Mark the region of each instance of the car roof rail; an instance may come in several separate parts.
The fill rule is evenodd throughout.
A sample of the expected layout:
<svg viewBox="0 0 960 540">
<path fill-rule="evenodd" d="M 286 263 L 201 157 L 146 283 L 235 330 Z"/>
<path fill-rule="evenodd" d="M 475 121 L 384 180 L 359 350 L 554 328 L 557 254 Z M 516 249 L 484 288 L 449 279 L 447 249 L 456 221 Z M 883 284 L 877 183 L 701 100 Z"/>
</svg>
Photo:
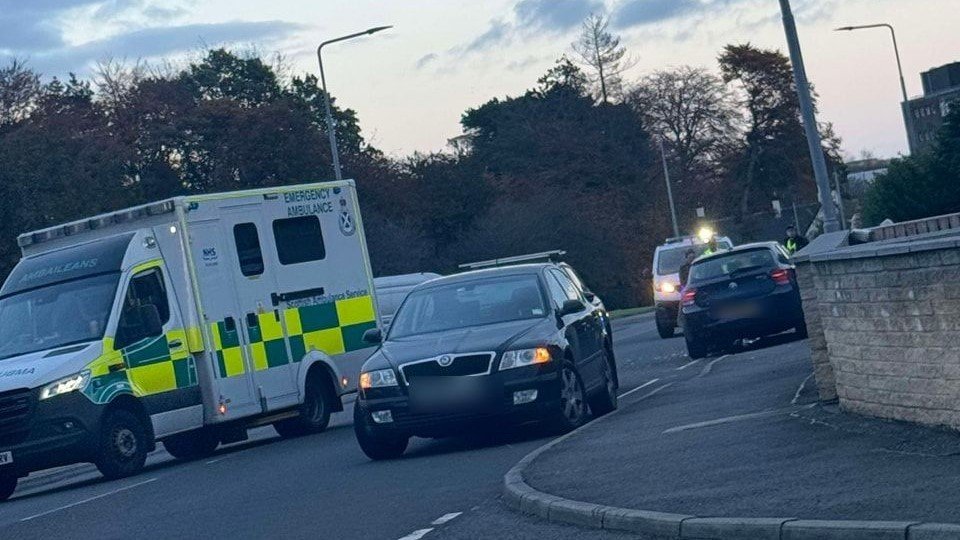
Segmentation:
<svg viewBox="0 0 960 540">
<path fill-rule="evenodd" d="M 558 262 L 560 258 L 566 255 L 566 251 L 560 250 L 553 250 L 544 252 L 515 256 L 462 264 L 458 265 L 460 269 L 469 270 L 473 270 L 528 263 L 543 262 Z"/>
</svg>

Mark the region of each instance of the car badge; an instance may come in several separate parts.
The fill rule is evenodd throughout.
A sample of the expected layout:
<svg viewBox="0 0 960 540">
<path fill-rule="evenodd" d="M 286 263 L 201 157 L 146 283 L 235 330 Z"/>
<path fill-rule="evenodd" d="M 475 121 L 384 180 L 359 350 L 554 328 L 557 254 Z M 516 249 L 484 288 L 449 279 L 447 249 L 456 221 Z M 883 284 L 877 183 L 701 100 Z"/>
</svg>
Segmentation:
<svg viewBox="0 0 960 540">
<path fill-rule="evenodd" d="M 441 356 L 438 360 L 439 365 L 443 367 L 448 367 L 452 364 L 453 360 L 452 357 L 451 357 L 447 355 L 443 355 L 445 356 Z"/>
<path fill-rule="evenodd" d="M 732 289 L 736 289 L 738 286 L 739 285 L 735 282 L 731 282 L 729 285 L 729 287 L 732 291 Z"/>
</svg>

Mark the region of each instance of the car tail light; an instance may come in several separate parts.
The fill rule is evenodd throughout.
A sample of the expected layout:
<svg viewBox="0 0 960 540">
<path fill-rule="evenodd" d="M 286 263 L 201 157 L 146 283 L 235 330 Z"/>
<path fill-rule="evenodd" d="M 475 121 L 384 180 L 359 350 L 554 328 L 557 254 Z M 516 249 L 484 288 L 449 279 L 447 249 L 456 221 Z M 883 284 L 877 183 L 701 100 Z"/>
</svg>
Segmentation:
<svg viewBox="0 0 960 540">
<path fill-rule="evenodd" d="M 778 269 L 771 272 L 770 277 L 776 284 L 781 285 L 785 285 L 790 283 L 790 271 L 785 269 Z"/>
<path fill-rule="evenodd" d="M 688 288 L 683 291 L 682 298 L 682 304 L 685 306 L 691 306 L 695 304 L 697 290 L 693 288 Z"/>
</svg>

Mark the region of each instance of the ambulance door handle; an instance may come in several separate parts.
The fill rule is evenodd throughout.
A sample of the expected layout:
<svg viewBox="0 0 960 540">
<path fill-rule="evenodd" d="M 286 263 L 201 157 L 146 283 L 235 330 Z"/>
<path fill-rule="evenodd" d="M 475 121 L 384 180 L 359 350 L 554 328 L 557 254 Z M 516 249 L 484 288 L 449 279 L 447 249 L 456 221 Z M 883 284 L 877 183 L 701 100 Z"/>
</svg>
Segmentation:
<svg viewBox="0 0 960 540">
<path fill-rule="evenodd" d="M 259 322 L 258 317 L 256 313 L 246 313 L 246 323 L 249 328 L 259 327 Z"/>
<path fill-rule="evenodd" d="M 108 372 L 112 373 L 124 370 L 126 366 L 122 363 L 116 363 L 118 364 L 113 364 L 108 366 Z"/>
<path fill-rule="evenodd" d="M 183 344 L 182 340 L 177 339 L 169 342 L 169 349 L 173 350 L 182 348 Z"/>
</svg>

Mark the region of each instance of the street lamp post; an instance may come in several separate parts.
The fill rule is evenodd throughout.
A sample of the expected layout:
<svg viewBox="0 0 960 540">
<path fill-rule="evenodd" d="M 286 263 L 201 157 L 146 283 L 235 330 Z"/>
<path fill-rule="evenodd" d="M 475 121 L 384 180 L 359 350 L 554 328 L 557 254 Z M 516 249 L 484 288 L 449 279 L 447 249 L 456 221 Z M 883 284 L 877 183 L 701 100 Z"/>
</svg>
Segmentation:
<svg viewBox="0 0 960 540">
<path fill-rule="evenodd" d="M 340 37 L 326 41 L 320 44 L 317 49 L 317 53 L 321 79 L 322 88 L 324 96 L 326 121 L 331 150 L 332 159 L 336 180 L 342 180 L 342 173 L 339 160 L 337 141 L 334 122 L 332 114 L 330 98 L 327 89 L 323 67 L 322 56 L 322 49 L 327 45 L 344 41 L 358 37 L 370 35 L 393 27 L 391 26 L 382 26 L 368 29 L 368 30 Z"/>
<path fill-rule="evenodd" d="M 680 236 L 675 206 L 673 197 L 670 177 L 666 154 L 662 138 L 658 138 L 659 147 L 661 155 L 667 192 L 671 215 L 674 237 L 678 237 Z"/>
<path fill-rule="evenodd" d="M 902 64 L 897 41 L 895 31 L 892 25 L 884 23 L 879 24 L 859 25 L 836 28 L 835 31 L 852 31 L 866 29 L 885 28 L 890 31 L 898 69 L 900 85 L 903 99 L 901 107 L 907 133 L 909 152 L 915 147 L 914 138 L 913 120 L 909 108 L 909 98 L 906 87 Z"/>
<path fill-rule="evenodd" d="M 795 22 L 789 0 L 780 0 L 783 22 L 789 49 L 803 122 L 818 189 L 819 199 L 822 206 L 824 217 L 824 232 L 830 233 L 840 230 L 832 197 L 830 181 L 815 114 L 810 86 L 807 78 Z"/>
</svg>

